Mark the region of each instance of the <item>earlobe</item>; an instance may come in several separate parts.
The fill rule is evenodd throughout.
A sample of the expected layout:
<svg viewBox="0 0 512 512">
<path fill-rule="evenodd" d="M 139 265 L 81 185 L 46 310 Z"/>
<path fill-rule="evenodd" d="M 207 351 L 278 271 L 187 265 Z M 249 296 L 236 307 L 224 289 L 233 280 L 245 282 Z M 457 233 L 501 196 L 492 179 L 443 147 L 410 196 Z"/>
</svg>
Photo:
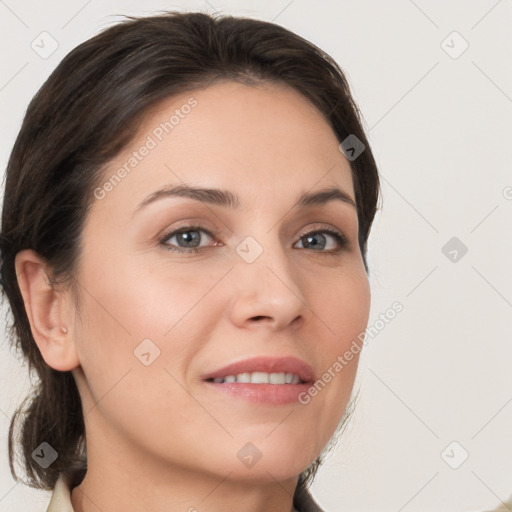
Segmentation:
<svg viewBox="0 0 512 512">
<path fill-rule="evenodd" d="M 45 362 L 55 370 L 64 371 L 69 371 L 79 366 L 79 362 L 73 337 L 67 326 L 71 326 L 69 312 L 64 294 L 56 291 L 49 276 L 49 269 L 45 261 L 34 251 L 30 249 L 26 249 L 17 253 L 15 260 L 15 265 L 18 283 L 33 336 Z"/>
</svg>

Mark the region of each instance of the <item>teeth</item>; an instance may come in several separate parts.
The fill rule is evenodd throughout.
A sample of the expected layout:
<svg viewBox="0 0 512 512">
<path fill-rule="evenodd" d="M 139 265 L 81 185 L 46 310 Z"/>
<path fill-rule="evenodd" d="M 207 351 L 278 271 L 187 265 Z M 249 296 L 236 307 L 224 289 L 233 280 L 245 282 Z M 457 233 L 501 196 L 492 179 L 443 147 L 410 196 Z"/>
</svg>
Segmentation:
<svg viewBox="0 0 512 512">
<path fill-rule="evenodd" d="M 239 383 L 272 384 L 297 384 L 301 382 L 300 376 L 290 373 L 278 373 L 256 372 L 250 373 L 242 373 L 235 375 L 229 375 L 222 378 L 214 378 L 212 382 L 219 383 L 231 383 L 235 382 Z"/>
<path fill-rule="evenodd" d="M 263 383 L 268 384 L 269 382 L 269 374 L 264 372 L 253 372 L 251 375 L 251 383 L 258 383 L 256 384 Z"/>
<path fill-rule="evenodd" d="M 241 373 L 236 376 L 236 382 L 245 383 L 251 383 L 251 373 Z"/>
</svg>

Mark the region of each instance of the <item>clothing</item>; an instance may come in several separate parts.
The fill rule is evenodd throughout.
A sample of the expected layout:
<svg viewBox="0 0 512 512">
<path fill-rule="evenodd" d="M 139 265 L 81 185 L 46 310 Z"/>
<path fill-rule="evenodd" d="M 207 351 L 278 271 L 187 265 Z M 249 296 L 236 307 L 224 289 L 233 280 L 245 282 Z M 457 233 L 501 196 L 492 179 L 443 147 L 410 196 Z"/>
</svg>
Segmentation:
<svg viewBox="0 0 512 512">
<path fill-rule="evenodd" d="M 73 512 L 71 501 L 71 481 L 75 479 L 75 475 L 62 473 L 57 481 L 48 507 L 46 512 Z M 324 512 L 313 499 L 310 494 L 309 491 L 303 488 L 298 488 L 294 495 L 293 504 L 297 512 Z"/>
<path fill-rule="evenodd" d="M 51 499 L 48 507 L 46 512 L 73 512 L 71 501 L 71 492 L 69 475 L 61 473 L 60 476 L 55 485 Z"/>
</svg>

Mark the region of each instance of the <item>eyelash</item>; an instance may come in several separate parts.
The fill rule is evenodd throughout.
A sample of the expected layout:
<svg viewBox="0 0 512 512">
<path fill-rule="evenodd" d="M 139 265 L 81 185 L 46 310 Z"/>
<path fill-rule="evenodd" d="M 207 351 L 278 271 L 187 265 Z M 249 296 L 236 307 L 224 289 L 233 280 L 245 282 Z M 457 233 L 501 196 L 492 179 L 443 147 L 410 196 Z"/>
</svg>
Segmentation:
<svg viewBox="0 0 512 512">
<path fill-rule="evenodd" d="M 186 253 L 199 253 L 200 249 L 205 249 L 209 247 L 195 248 L 185 248 L 169 245 L 166 241 L 174 236 L 191 231 L 201 231 L 205 233 L 213 239 L 215 239 L 215 237 L 211 231 L 199 225 L 189 225 L 173 230 L 167 233 L 160 239 L 159 244 L 165 249 L 173 252 Z M 323 250 L 317 251 L 310 249 L 311 251 L 333 256 L 337 255 L 349 246 L 349 240 L 343 234 L 332 228 L 327 227 L 317 230 L 307 231 L 299 236 L 299 240 L 308 235 L 329 233 L 336 240 L 339 246 L 337 249 L 326 251 Z"/>
</svg>

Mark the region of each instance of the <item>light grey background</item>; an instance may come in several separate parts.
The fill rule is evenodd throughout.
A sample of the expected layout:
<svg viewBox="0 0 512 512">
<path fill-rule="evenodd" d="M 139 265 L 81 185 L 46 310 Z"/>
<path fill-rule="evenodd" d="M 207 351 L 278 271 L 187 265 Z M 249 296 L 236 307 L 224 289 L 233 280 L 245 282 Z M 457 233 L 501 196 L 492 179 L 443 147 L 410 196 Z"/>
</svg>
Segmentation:
<svg viewBox="0 0 512 512">
<path fill-rule="evenodd" d="M 4 168 L 29 101 L 58 63 L 71 49 L 117 20 L 116 14 L 146 15 L 164 9 L 219 11 L 275 21 L 308 39 L 330 53 L 345 70 L 363 114 L 368 135 L 382 176 L 383 202 L 371 235 L 369 263 L 373 299 L 370 326 L 397 300 L 404 309 L 373 338 L 363 350 L 356 386 L 361 386 L 361 396 L 351 424 L 334 453 L 320 471 L 312 490 L 316 499 L 327 511 L 398 512 L 484 511 L 492 508 L 512 494 L 512 347 L 510 335 L 512 324 L 512 175 L 510 170 L 512 114 L 512 40 L 512 4 L 511 0 L 443 1 L 410 0 L 242 1 L 54 1 L 0 0 L 1 73 L 0 78 L 0 162 Z M 45 511 L 50 493 L 35 491 L 13 481 L 8 470 L 6 441 L 9 419 L 29 387 L 27 371 L 2 342 L 0 350 L 0 511 Z M 42 59 L 30 43 L 50 51 L 52 42 L 39 35 L 46 30 L 59 45 L 54 53 Z M 442 248 L 455 236 L 458 246 Z M 468 453 L 468 458 L 456 469 L 452 468 Z M 460 242 L 469 250 L 462 256 Z"/>
</svg>

